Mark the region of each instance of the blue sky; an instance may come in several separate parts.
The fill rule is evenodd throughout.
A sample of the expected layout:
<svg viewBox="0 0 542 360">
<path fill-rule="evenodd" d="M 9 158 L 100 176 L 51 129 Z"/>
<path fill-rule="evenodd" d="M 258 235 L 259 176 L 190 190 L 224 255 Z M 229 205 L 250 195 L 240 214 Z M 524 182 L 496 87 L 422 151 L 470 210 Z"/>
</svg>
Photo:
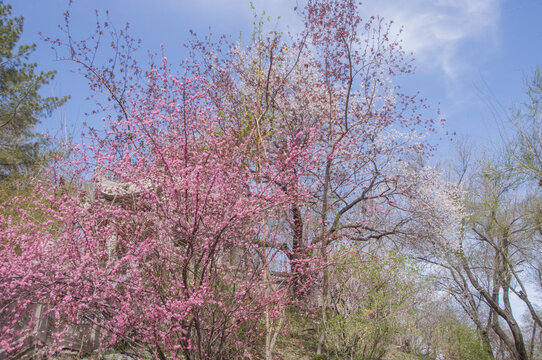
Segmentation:
<svg viewBox="0 0 542 360">
<path fill-rule="evenodd" d="M 421 92 L 435 107 L 440 107 L 442 114 L 447 120 L 447 130 L 469 138 L 482 148 L 499 139 L 498 118 L 503 119 L 507 109 L 524 100 L 524 81 L 542 61 L 542 0 L 366 0 L 361 9 L 363 16 L 378 15 L 394 21 L 397 29 L 403 27 L 404 48 L 415 53 L 417 73 L 403 81 L 408 90 Z M 130 21 L 133 36 L 142 39 L 142 49 L 158 52 L 162 43 L 171 62 L 185 58 L 183 45 L 191 28 L 204 35 L 211 26 L 215 34 L 226 33 L 236 37 L 241 29 L 248 36 L 251 28 L 252 14 L 248 1 L 240 0 L 133 0 L 95 1 L 75 0 L 72 9 L 72 28 L 77 38 L 92 34 L 95 8 L 102 12 L 109 8 L 110 20 L 118 26 Z M 60 36 L 57 26 L 63 22 L 62 14 L 67 7 L 67 0 L 6 0 L 13 5 L 15 15 L 22 15 L 26 18 L 22 43 L 36 43 L 38 48 L 32 59 L 43 69 L 58 69 L 57 79 L 43 93 L 60 95 L 69 94 L 73 97 L 60 112 L 42 122 L 41 128 L 54 133 L 59 131 L 61 117 L 65 119 L 69 130 L 77 137 L 85 120 L 84 114 L 93 104 L 84 100 L 89 93 L 83 79 L 70 71 L 67 63 L 54 61 L 55 55 L 41 40 L 38 32 L 54 37 Z M 292 9 L 295 4 L 293 0 L 253 0 L 257 11 L 265 10 L 272 17 L 281 16 L 280 27 L 294 29 L 300 26 Z"/>
</svg>

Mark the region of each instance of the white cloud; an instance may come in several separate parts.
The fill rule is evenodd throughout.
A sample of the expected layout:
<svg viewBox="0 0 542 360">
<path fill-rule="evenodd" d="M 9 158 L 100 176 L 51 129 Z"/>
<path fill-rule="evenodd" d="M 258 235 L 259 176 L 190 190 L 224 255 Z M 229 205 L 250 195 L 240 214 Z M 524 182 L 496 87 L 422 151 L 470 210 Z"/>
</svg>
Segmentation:
<svg viewBox="0 0 542 360">
<path fill-rule="evenodd" d="M 450 80 L 459 75 L 469 62 L 466 55 L 478 55 L 483 46 L 494 47 L 500 16 L 501 0 L 363 0 L 362 15 L 365 19 L 371 15 L 379 15 L 388 20 L 393 20 L 397 29 L 403 26 L 402 38 L 405 51 L 413 52 L 418 64 L 429 70 L 443 72 Z M 252 11 L 247 0 L 202 0 L 195 2 L 169 0 L 170 5 L 183 8 L 190 7 L 207 16 L 219 18 L 226 15 L 224 21 L 230 21 L 234 17 L 250 25 L 252 17 Z M 273 24 L 277 16 L 281 16 L 280 25 L 296 29 L 299 25 L 292 8 L 297 1 L 287 0 L 252 0 L 259 15 L 263 9 L 271 18 Z M 477 46 L 467 54 L 459 48 L 470 41 Z"/>
<path fill-rule="evenodd" d="M 500 0 L 379 0 L 369 0 L 364 3 L 365 11 L 374 14 L 380 15 L 389 20 L 393 20 L 398 26 L 405 27 L 402 37 L 405 50 L 413 52 L 418 62 L 426 66 L 437 66 L 450 78 L 454 78 L 466 64 L 462 58 L 459 47 L 468 41 L 475 41 L 479 46 L 483 44 L 491 46 L 496 36 L 500 17 Z M 480 49 L 473 49 L 473 55 Z"/>
</svg>

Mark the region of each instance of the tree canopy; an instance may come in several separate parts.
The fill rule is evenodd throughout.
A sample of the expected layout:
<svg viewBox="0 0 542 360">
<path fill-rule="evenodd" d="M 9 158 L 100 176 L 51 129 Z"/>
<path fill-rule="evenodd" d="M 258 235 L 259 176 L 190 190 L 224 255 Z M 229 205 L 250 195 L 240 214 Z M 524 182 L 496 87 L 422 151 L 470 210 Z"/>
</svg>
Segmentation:
<svg viewBox="0 0 542 360">
<path fill-rule="evenodd" d="M 481 159 L 474 168 L 465 154 L 455 180 L 438 167 L 430 165 L 434 147 L 431 138 L 442 121 L 419 94 L 402 91 L 396 77 L 412 74 L 413 64 L 392 24 L 377 16 L 363 18 L 356 0 L 307 0 L 295 10 L 304 26 L 296 33 L 267 32 L 264 21 L 256 16 L 251 40 L 193 36 L 187 43 L 189 58 L 176 66 L 163 55 L 150 57 L 149 67 L 139 65 L 134 54 L 139 45 L 124 26 L 121 30 L 97 17 L 95 33 L 81 41 L 71 36 L 69 10 L 65 14 L 64 38 L 46 38 L 60 59 L 76 65 L 89 82 L 89 92 L 96 102 L 91 114 L 104 114 L 103 132 L 90 128 L 81 143 L 66 143 L 67 156 L 54 158 L 39 176 L 27 176 L 28 189 L 5 195 L 0 219 L 0 358 L 55 356 L 66 349 L 77 349 L 79 358 L 94 352 L 118 351 L 132 358 L 160 360 L 273 359 L 377 359 L 539 360 L 541 318 L 535 301 L 541 278 L 539 188 L 524 187 L 540 178 L 539 98 L 540 75 L 530 87 L 531 104 L 513 120 L 517 135 L 505 150 L 506 160 Z M 3 44 L 0 178 L 25 173 L 38 163 L 39 139 L 32 131 L 39 118 L 48 114 L 66 99 L 39 96 L 39 88 L 53 79 L 54 72 L 36 73 L 37 65 L 27 63 L 34 45 L 16 47 L 22 30 L 22 18 L 11 18 L 11 6 L 1 3 Z M 528 307 L 527 328 L 518 321 L 510 299 L 515 296 Z"/>
<path fill-rule="evenodd" d="M 42 139 L 33 132 L 35 126 L 42 117 L 50 115 L 52 111 L 66 101 L 68 97 L 44 96 L 40 95 L 40 89 L 54 79 L 55 71 L 37 71 L 37 64 L 29 62 L 29 58 L 36 45 L 18 45 L 23 29 L 23 17 L 12 17 L 12 6 L 0 0 L 0 180 L 25 171 L 36 165 L 40 160 L 40 144 Z"/>
</svg>

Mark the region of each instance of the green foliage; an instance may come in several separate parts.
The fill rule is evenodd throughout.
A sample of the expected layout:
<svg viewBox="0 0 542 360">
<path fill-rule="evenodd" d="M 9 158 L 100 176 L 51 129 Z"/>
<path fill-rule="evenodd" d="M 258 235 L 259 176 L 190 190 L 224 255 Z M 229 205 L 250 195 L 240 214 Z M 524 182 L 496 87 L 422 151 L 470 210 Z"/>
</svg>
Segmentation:
<svg viewBox="0 0 542 360">
<path fill-rule="evenodd" d="M 406 306 L 414 289 L 412 275 L 415 270 L 405 259 L 392 253 L 387 256 L 361 255 L 356 252 L 343 252 L 340 261 L 334 266 L 332 278 L 333 282 L 331 293 L 331 308 L 328 314 L 327 333 L 326 345 L 330 356 L 335 359 L 341 359 L 345 358 L 363 360 L 381 359 L 386 352 L 394 336 L 405 330 L 405 325 L 401 320 L 406 311 Z"/>
<path fill-rule="evenodd" d="M 51 81 L 55 75 L 54 71 L 36 73 L 37 63 L 28 63 L 29 56 L 35 48 L 35 44 L 17 46 L 23 30 L 23 17 L 11 17 L 12 7 L 0 0 L 0 180 L 6 180 L 8 176 L 18 175 L 36 166 L 42 159 L 42 149 L 44 141 L 32 132 L 40 117 L 50 115 L 52 111 L 66 101 L 68 97 L 42 97 L 39 93 L 40 88 Z"/>
<path fill-rule="evenodd" d="M 482 344 L 475 330 L 474 330 L 468 326 L 457 321 L 451 321 L 441 326 L 440 331 L 441 351 L 444 357 L 449 360 L 490 360 L 489 354 Z"/>
</svg>

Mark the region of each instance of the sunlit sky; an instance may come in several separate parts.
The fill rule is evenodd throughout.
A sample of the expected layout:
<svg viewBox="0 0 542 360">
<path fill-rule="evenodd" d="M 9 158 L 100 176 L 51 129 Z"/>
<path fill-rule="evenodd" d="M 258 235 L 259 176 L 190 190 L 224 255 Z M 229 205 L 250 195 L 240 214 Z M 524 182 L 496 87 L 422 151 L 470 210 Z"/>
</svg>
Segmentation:
<svg viewBox="0 0 542 360">
<path fill-rule="evenodd" d="M 402 81 L 411 92 L 420 91 L 447 120 L 446 130 L 468 137 L 482 148 L 500 140 L 499 121 L 503 120 L 508 109 L 524 101 L 524 82 L 542 62 L 542 0 L 366 0 L 361 8 L 362 16 L 380 15 L 394 22 L 396 31 L 403 27 L 402 37 L 404 48 L 413 52 L 416 60 L 416 74 Z M 248 37 L 253 19 L 253 14 L 248 1 L 240 0 L 109 0 L 75 0 L 72 6 L 72 29 L 76 38 L 90 35 L 93 30 L 95 8 L 102 13 L 108 8 L 110 21 L 120 27 L 126 22 L 130 22 L 133 36 L 142 39 L 142 51 L 159 52 L 163 43 L 170 62 L 184 59 L 186 55 L 183 45 L 191 28 L 202 34 L 207 33 L 210 26 L 215 34 L 227 33 L 236 38 L 241 30 Z M 63 22 L 63 13 L 67 8 L 67 0 L 6 0 L 13 5 L 15 15 L 23 15 L 25 19 L 23 43 L 36 43 L 38 47 L 31 60 L 38 62 L 41 69 L 57 69 L 58 73 L 54 83 L 44 90 L 44 94 L 71 95 L 71 99 L 60 112 L 42 122 L 41 129 L 58 134 L 62 117 L 76 138 L 86 120 L 84 114 L 93 104 L 84 100 L 89 94 L 85 81 L 78 75 L 72 73 L 65 62 L 55 61 L 55 54 L 41 39 L 37 32 L 53 37 L 60 36 L 57 26 Z M 279 16 L 278 25 L 281 29 L 300 27 L 293 9 L 297 2 L 290 0 L 253 0 L 257 12 L 266 11 L 273 19 Z"/>
</svg>

